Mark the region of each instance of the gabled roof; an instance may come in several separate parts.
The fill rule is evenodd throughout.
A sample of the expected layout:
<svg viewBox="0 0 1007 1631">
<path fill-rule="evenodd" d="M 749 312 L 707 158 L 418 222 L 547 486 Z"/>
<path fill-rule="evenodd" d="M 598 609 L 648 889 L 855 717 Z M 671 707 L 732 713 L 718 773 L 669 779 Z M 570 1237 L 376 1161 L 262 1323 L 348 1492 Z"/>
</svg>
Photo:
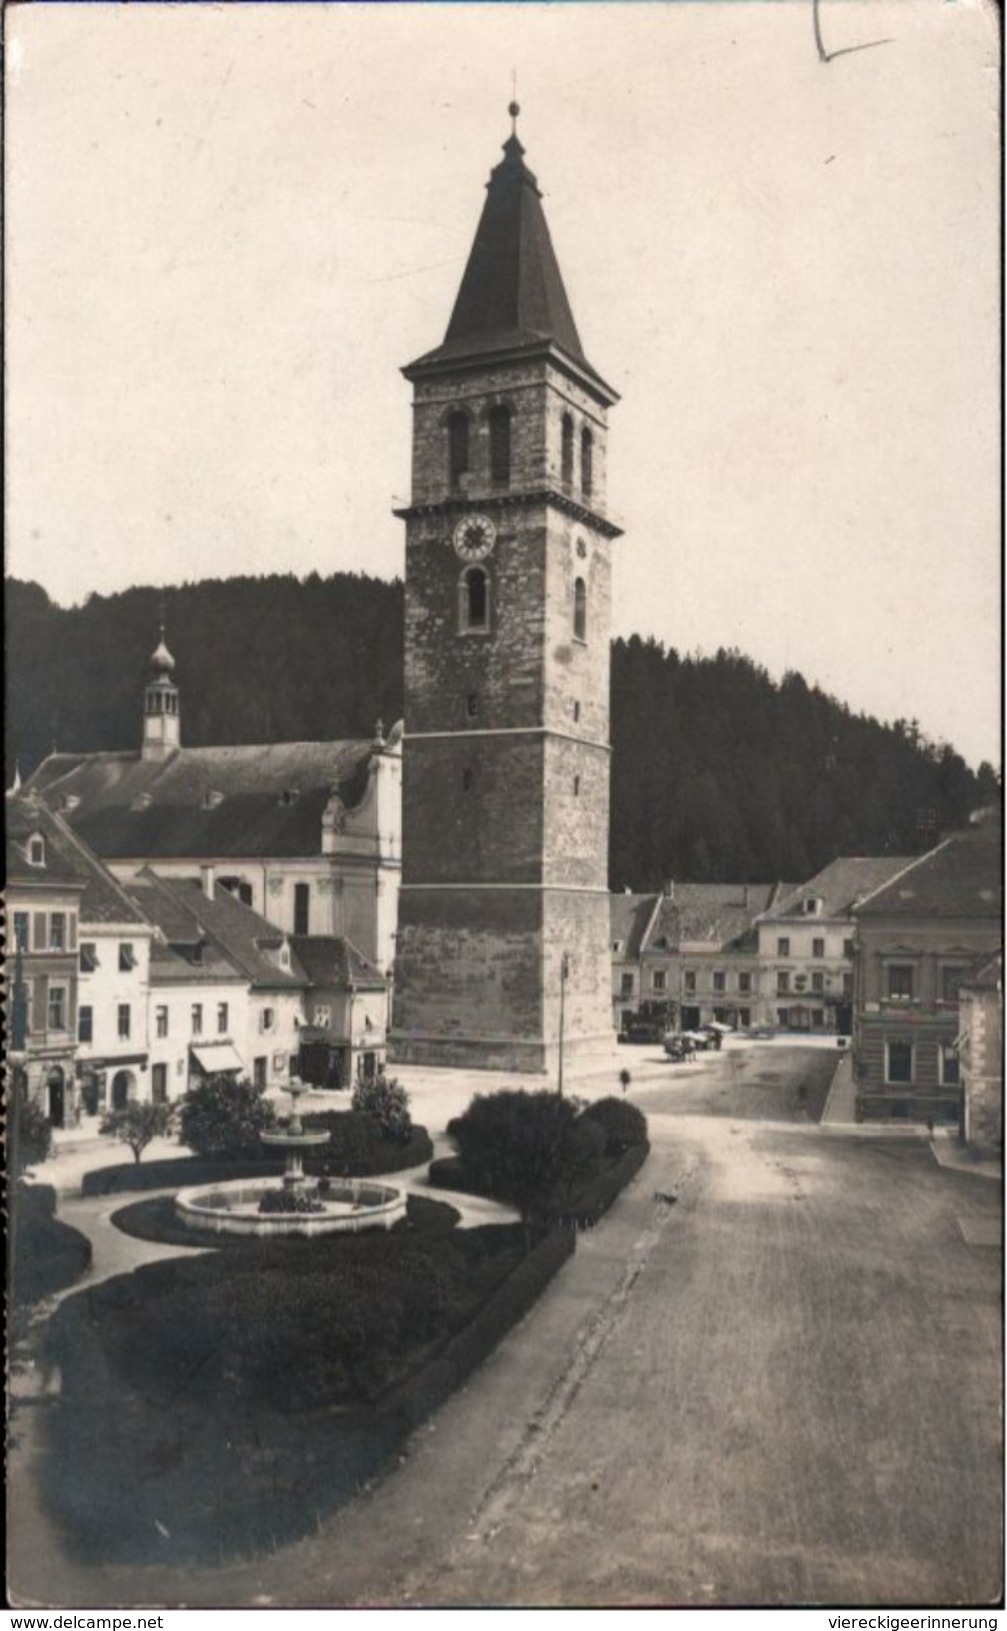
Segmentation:
<svg viewBox="0 0 1007 1631">
<path fill-rule="evenodd" d="M 1001 820 L 994 818 L 951 835 L 932 850 L 908 864 L 893 879 L 876 890 L 853 909 L 856 917 L 953 918 L 1001 919 L 1003 910 L 1003 841 Z"/>
<path fill-rule="evenodd" d="M 165 760 L 145 759 L 138 753 L 52 754 L 35 770 L 28 786 L 55 808 L 61 808 L 75 831 L 101 857 L 181 858 L 312 855 L 320 852 L 322 816 L 333 797 L 348 811 L 356 807 L 365 795 L 375 743 L 371 741 L 335 741 L 178 749 Z"/>
<path fill-rule="evenodd" d="M 290 942 L 297 964 L 313 986 L 355 987 L 379 990 L 386 989 L 387 981 L 380 971 L 363 956 L 351 942 L 343 937 L 329 936 L 292 936 Z"/>
<path fill-rule="evenodd" d="M 441 365 L 500 352 L 521 352 L 551 344 L 580 368 L 614 401 L 614 395 L 586 361 L 542 208 L 537 180 L 524 162 L 524 149 L 515 132 L 503 145 L 504 159 L 491 171 L 487 196 L 443 344 L 403 370 L 407 376 Z"/>
<path fill-rule="evenodd" d="M 823 901 L 819 918 L 833 918 L 847 916 L 854 905 L 887 882 L 911 863 L 912 857 L 891 856 L 877 857 L 843 856 L 837 858 L 808 881 L 788 891 L 781 899 L 763 914 L 764 921 L 805 916 L 802 909 L 805 900 L 813 897 Z"/>
<path fill-rule="evenodd" d="M 610 897 L 610 920 L 612 940 L 623 942 L 623 957 L 632 960 L 647 954 L 679 949 L 684 944 L 740 949 L 740 943 L 751 930 L 756 917 L 763 912 L 781 890 L 789 890 L 792 885 L 773 883 L 682 883 L 676 880 L 671 893 L 615 894 Z"/>
<path fill-rule="evenodd" d="M 5 803 L 7 883 L 80 885 L 81 889 L 79 916 L 81 928 L 105 923 L 145 925 L 145 920 L 120 884 L 62 817 L 48 808 L 39 797 L 29 796 L 8 796 Z M 32 865 L 27 859 L 26 842 L 34 834 L 41 836 L 46 847 L 43 866 Z"/>
<path fill-rule="evenodd" d="M 278 951 L 285 939 L 282 932 L 217 884 L 211 898 L 199 881 L 163 878 L 147 867 L 128 886 L 149 920 L 156 924 L 175 953 L 204 945 L 204 966 L 214 961 L 213 953 L 240 971 L 253 986 L 301 988 L 308 982 L 300 972 L 281 969 L 268 953 Z"/>
</svg>

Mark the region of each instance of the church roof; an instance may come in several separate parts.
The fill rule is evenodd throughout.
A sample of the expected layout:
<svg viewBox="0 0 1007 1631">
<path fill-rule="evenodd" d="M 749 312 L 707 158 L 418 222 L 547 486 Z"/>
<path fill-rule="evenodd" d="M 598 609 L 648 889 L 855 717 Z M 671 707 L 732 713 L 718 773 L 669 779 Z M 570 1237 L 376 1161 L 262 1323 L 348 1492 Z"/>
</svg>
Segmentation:
<svg viewBox="0 0 1007 1631">
<path fill-rule="evenodd" d="M 336 741 L 177 749 L 165 759 L 144 759 L 138 752 L 60 753 L 50 755 L 34 772 L 28 785 L 56 809 L 62 808 L 73 828 L 99 857 L 177 858 L 310 855 L 320 852 L 322 814 L 335 793 L 348 810 L 358 805 L 366 792 L 373 741 Z"/>
<path fill-rule="evenodd" d="M 482 213 L 443 344 L 405 368 L 406 376 L 488 354 L 540 350 L 544 344 L 557 348 L 613 400 L 615 395 L 585 358 L 547 225 L 536 178 L 524 163 L 524 149 L 515 132 L 503 145 L 504 159 L 492 170 Z"/>
</svg>

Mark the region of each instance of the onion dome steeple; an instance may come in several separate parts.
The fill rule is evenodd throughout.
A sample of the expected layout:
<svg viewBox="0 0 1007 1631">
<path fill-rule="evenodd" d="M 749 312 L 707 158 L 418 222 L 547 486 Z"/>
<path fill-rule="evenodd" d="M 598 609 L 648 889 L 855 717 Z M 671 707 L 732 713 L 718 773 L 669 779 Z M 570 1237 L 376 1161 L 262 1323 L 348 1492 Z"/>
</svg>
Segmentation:
<svg viewBox="0 0 1007 1631">
<path fill-rule="evenodd" d="M 179 691 L 174 679 L 175 660 L 166 644 L 163 620 L 159 628 L 159 640 L 149 660 L 150 676 L 144 689 L 144 707 L 142 757 L 146 759 L 166 757 L 180 747 L 180 724 Z"/>
</svg>

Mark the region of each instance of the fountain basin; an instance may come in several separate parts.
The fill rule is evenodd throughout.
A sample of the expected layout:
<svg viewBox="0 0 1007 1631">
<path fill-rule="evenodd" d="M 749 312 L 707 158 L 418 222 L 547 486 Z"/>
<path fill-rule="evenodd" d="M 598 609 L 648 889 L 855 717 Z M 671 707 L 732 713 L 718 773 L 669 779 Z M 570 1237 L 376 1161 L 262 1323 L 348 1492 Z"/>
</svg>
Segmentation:
<svg viewBox="0 0 1007 1631">
<path fill-rule="evenodd" d="M 299 1236 L 308 1237 L 337 1232 L 353 1232 L 376 1227 L 389 1228 L 406 1214 L 406 1194 L 390 1186 L 363 1180 L 330 1180 L 323 1194 L 312 1185 L 305 1191 L 320 1200 L 325 1210 L 309 1213 L 259 1213 L 258 1206 L 264 1195 L 277 1192 L 276 1180 L 250 1183 L 240 1180 L 211 1187 L 199 1186 L 178 1191 L 174 1202 L 181 1221 L 193 1229 L 262 1238 Z"/>
</svg>

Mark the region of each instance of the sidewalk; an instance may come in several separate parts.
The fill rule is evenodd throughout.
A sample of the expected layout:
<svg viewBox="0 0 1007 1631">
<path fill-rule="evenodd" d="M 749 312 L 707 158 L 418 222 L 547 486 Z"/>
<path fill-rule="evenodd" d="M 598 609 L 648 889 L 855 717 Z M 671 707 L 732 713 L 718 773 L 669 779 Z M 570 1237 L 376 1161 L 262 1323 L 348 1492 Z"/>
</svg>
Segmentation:
<svg viewBox="0 0 1007 1631">
<path fill-rule="evenodd" d="M 996 1181 L 1002 1181 L 1003 1175 L 1002 1153 L 988 1150 L 973 1149 L 961 1141 L 956 1128 L 942 1127 L 934 1130 L 931 1142 L 931 1148 L 935 1159 L 940 1166 L 957 1171 L 962 1171 Z"/>
</svg>

